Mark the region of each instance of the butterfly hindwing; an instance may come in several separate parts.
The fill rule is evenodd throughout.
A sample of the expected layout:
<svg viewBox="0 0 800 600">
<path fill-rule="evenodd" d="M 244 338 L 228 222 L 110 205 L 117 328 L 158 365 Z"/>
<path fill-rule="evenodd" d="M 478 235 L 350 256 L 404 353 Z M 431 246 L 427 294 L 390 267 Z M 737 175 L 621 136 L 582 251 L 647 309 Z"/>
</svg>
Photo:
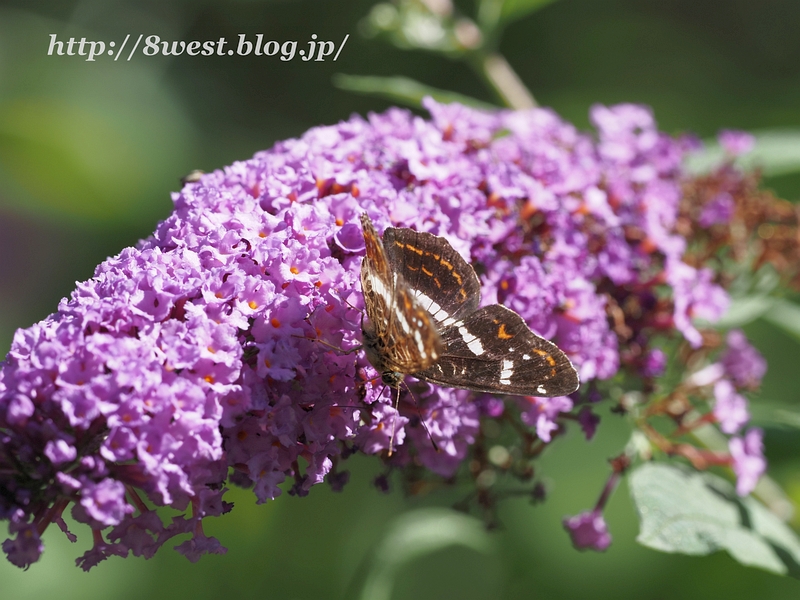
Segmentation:
<svg viewBox="0 0 800 600">
<path fill-rule="evenodd" d="M 429 312 L 440 328 L 448 326 L 476 310 L 480 303 L 480 284 L 474 270 L 452 246 L 445 239 L 426 232 L 419 232 L 405 228 L 387 228 L 383 237 L 385 251 L 392 269 L 401 274 L 424 308 Z"/>
<path fill-rule="evenodd" d="M 573 393 L 579 386 L 578 376 L 568 357 L 556 345 L 533 333 L 518 314 L 500 305 L 490 305 L 477 310 L 458 322 L 440 331 L 445 350 L 434 365 L 412 375 L 439 385 L 493 393 L 535 396 L 558 396 Z"/>
</svg>

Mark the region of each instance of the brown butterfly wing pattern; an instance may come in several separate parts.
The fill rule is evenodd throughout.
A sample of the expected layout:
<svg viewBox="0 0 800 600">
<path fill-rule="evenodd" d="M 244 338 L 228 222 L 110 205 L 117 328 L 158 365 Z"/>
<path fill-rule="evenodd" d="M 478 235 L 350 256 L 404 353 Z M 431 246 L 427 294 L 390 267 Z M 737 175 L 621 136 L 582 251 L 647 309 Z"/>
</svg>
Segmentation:
<svg viewBox="0 0 800 600">
<path fill-rule="evenodd" d="M 448 326 L 479 308 L 481 295 L 480 284 L 474 270 L 452 246 L 444 238 L 425 232 L 419 232 L 406 228 L 387 228 L 383 237 L 384 246 L 391 268 L 401 274 L 424 308 L 429 312 L 440 328 Z"/>
<path fill-rule="evenodd" d="M 578 374 L 566 354 L 551 342 L 533 333 L 521 317 L 513 311 L 497 304 L 480 308 L 480 283 L 473 269 L 445 238 L 405 228 L 387 228 L 382 242 L 368 216 L 361 215 L 367 254 L 362 264 L 361 279 L 369 322 L 363 326 L 364 345 L 368 358 L 388 385 L 398 387 L 405 373 L 439 385 L 490 393 L 535 396 L 562 396 L 576 391 L 580 384 Z"/>
<path fill-rule="evenodd" d="M 361 270 L 361 281 L 368 320 L 363 327 L 364 346 L 369 360 L 381 374 L 385 383 L 397 387 L 403 375 L 428 368 L 438 359 L 442 344 L 437 328 L 430 314 L 421 305 L 401 274 L 393 269 L 388 259 L 382 242 L 368 216 L 364 213 L 361 218 L 366 248 L 366 253 Z"/>
<path fill-rule="evenodd" d="M 465 318 L 440 332 L 445 348 L 436 363 L 427 369 L 412 375 L 440 385 L 490 393 L 547 397 L 567 395 L 577 390 L 579 383 L 578 375 L 567 355 L 551 342 L 533 333 L 517 313 L 503 306 L 495 304 L 478 309 Z"/>
</svg>

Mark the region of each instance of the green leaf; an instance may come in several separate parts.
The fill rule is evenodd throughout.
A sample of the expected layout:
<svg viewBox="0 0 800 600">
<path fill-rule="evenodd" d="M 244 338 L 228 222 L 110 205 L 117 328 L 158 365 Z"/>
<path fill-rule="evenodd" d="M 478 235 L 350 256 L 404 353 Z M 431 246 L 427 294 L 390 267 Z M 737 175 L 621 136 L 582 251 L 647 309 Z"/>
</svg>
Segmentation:
<svg viewBox="0 0 800 600">
<path fill-rule="evenodd" d="M 478 5 L 477 16 L 477 21 L 484 35 L 489 39 L 494 39 L 498 37 L 503 26 L 520 19 L 552 3 L 555 0 L 481 0 Z"/>
<path fill-rule="evenodd" d="M 787 300 L 779 299 L 775 299 L 772 304 L 769 311 L 762 314 L 763 318 L 782 329 L 800 342 L 800 306 Z"/>
<path fill-rule="evenodd" d="M 724 329 L 741 327 L 761 317 L 771 309 L 775 299 L 761 295 L 752 295 L 739 298 L 733 298 L 728 309 L 721 319 L 715 323 L 715 326 Z"/>
<path fill-rule="evenodd" d="M 736 159 L 736 164 L 745 169 L 761 168 L 765 176 L 777 176 L 800 172 L 800 130 L 786 129 L 752 131 L 756 138 L 756 144 L 754 150 Z M 699 174 L 708 172 L 724 161 L 725 155 L 720 145 L 714 140 L 705 141 L 704 149 L 689 156 L 687 160 L 687 167 L 690 172 Z"/>
<path fill-rule="evenodd" d="M 756 147 L 752 152 L 742 157 L 742 166 L 747 167 L 762 167 L 766 176 L 774 176 L 800 172 L 800 130 L 781 129 L 764 131 L 756 133 Z"/>
<path fill-rule="evenodd" d="M 518 20 L 554 2 L 556 0 L 505 0 L 502 6 L 500 18 L 503 23 L 509 23 L 513 21 Z"/>
<path fill-rule="evenodd" d="M 393 586 L 397 573 L 401 567 L 413 560 L 451 546 L 462 546 L 487 555 L 493 551 L 493 542 L 482 523 L 476 519 L 454 511 L 438 508 L 428 508 L 407 513 L 394 520 L 389 526 L 388 532 L 372 554 L 371 564 L 359 598 L 363 600 L 390 600 Z"/>
<path fill-rule="evenodd" d="M 437 102 L 446 103 L 457 102 L 464 105 L 487 110 L 497 109 L 498 107 L 461 94 L 432 87 L 406 77 L 398 76 L 390 77 L 360 76 L 341 74 L 334 74 L 332 84 L 341 89 L 367 95 L 379 96 L 414 108 L 420 108 L 422 99 L 426 96 L 432 96 Z"/>
<path fill-rule="evenodd" d="M 712 474 L 696 472 L 663 463 L 646 463 L 634 470 L 629 477 L 629 484 L 634 503 L 640 516 L 640 531 L 637 541 L 643 545 L 660 551 L 693 555 L 706 555 L 724 549 L 740 563 L 800 579 L 800 540 L 788 526 L 752 497 L 739 498 L 730 483 Z"/>
<path fill-rule="evenodd" d="M 800 430 L 800 409 L 776 404 L 771 404 L 761 401 L 756 403 L 752 403 L 749 408 L 751 415 L 751 424 L 767 428 L 776 428 Z"/>
</svg>

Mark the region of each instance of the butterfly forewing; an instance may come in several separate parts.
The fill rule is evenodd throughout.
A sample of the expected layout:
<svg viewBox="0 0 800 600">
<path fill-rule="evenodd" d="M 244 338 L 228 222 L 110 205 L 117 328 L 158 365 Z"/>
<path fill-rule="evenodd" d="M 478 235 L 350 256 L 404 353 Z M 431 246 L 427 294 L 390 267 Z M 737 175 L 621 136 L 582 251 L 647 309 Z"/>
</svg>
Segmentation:
<svg viewBox="0 0 800 600">
<path fill-rule="evenodd" d="M 500 305 L 490 305 L 474 312 L 455 324 L 440 331 L 445 349 L 437 362 L 429 368 L 413 374 L 416 377 L 441 385 L 494 393 L 536 396 L 558 396 L 570 394 L 579 388 L 579 378 L 568 357 L 556 345 L 533 333 L 518 314 Z"/>
<path fill-rule="evenodd" d="M 380 239 L 369 218 L 364 214 L 361 218 L 366 249 L 365 256 L 362 263 L 361 274 L 362 289 L 365 299 L 365 307 L 368 318 L 375 330 L 376 335 L 383 336 L 389 324 L 387 317 L 394 302 L 394 275 L 389 264 Z"/>
<path fill-rule="evenodd" d="M 366 248 L 366 253 L 361 270 L 361 281 L 369 323 L 365 328 L 365 343 L 378 371 L 409 373 L 429 367 L 438 358 L 442 345 L 437 328 L 430 315 L 422 306 L 399 272 L 393 269 L 385 253 L 383 245 L 368 217 L 365 213 L 361 218 Z"/>
<path fill-rule="evenodd" d="M 383 238 L 386 254 L 392 269 L 401 274 L 423 306 L 431 315 L 441 329 L 450 325 L 476 310 L 480 303 L 480 283 L 473 269 L 445 239 L 426 232 L 418 232 L 410 229 L 386 228 Z"/>
</svg>

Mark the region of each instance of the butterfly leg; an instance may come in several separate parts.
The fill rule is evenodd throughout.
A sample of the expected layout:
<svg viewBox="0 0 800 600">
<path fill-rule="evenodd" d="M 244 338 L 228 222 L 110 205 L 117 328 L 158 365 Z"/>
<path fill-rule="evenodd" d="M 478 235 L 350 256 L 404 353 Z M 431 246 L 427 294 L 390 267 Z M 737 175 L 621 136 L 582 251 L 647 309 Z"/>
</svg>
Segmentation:
<svg viewBox="0 0 800 600">
<path fill-rule="evenodd" d="M 426 424 L 424 419 L 419 405 L 410 387 L 403 381 L 402 383 L 408 391 L 411 397 L 417 411 L 420 422 L 423 428 L 426 432 L 433 447 L 436 452 L 439 452 L 439 448 L 432 436 L 429 429 Z"/>
<path fill-rule="evenodd" d="M 399 408 L 400 390 L 399 386 L 396 388 L 395 413 L 393 417 L 392 428 L 389 445 L 388 452 L 388 456 L 391 457 L 393 453 L 393 443 L 396 431 L 397 416 L 399 413 Z"/>
</svg>

